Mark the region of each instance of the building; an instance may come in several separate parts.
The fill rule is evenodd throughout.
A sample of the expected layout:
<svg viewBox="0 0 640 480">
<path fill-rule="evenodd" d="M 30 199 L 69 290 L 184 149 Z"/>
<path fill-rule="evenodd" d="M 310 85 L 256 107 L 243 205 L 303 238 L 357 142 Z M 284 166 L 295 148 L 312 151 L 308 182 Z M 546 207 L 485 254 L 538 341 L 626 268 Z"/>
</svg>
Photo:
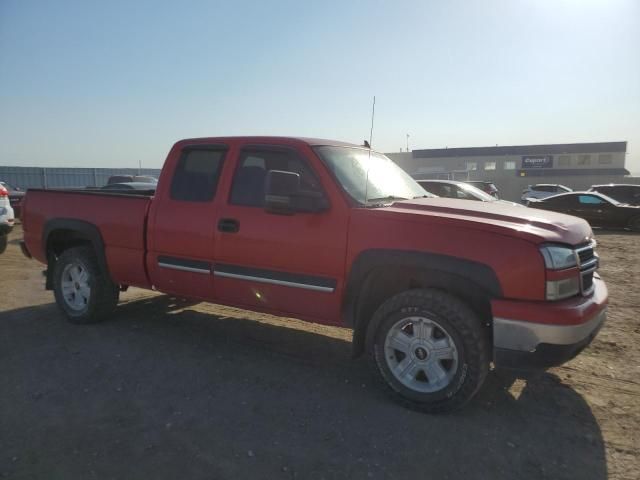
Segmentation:
<svg viewBox="0 0 640 480">
<path fill-rule="evenodd" d="M 438 178 L 445 179 L 493 181 L 501 192 L 503 199 L 518 200 L 522 190 L 528 185 L 539 183 L 559 183 L 574 189 L 585 189 L 593 184 L 610 183 L 632 183 L 625 165 L 627 142 L 616 142 L 559 144 L 459 148 L 429 149 L 414 150 L 410 152 L 392 153 L 386 154 L 406 171 L 416 179 Z"/>
</svg>

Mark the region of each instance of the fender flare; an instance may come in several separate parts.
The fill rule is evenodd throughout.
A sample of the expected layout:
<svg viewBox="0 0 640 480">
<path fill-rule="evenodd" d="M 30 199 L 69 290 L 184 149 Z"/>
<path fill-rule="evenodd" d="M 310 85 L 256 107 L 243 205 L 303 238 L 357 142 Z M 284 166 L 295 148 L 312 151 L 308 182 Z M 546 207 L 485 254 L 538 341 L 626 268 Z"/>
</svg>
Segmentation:
<svg viewBox="0 0 640 480">
<path fill-rule="evenodd" d="M 482 295 L 492 298 L 499 298 L 503 295 L 501 286 L 497 276 L 491 266 L 475 261 L 447 255 L 418 251 L 379 249 L 370 249 L 360 253 L 354 261 L 347 280 L 342 308 L 342 315 L 348 325 L 354 329 L 353 340 L 353 357 L 359 356 L 371 340 L 371 330 L 369 326 L 371 313 L 367 311 L 366 304 L 369 299 L 368 295 L 375 286 L 375 280 L 386 273 L 400 270 L 414 273 L 419 277 L 421 273 L 429 273 L 434 280 L 435 287 L 444 279 L 450 281 L 454 279 L 474 286 L 474 295 Z"/>
<path fill-rule="evenodd" d="M 47 221 L 43 230 L 42 239 L 42 244 L 49 262 L 51 261 L 50 256 L 50 239 L 52 233 L 61 230 L 70 231 L 74 233 L 74 240 L 86 240 L 90 242 L 97 258 L 98 263 L 102 271 L 110 277 L 105 251 L 105 244 L 100 231 L 96 225 L 86 221 L 66 218 L 55 218 Z M 47 288 L 51 287 L 51 281 L 52 269 L 50 265 L 47 270 Z"/>
</svg>

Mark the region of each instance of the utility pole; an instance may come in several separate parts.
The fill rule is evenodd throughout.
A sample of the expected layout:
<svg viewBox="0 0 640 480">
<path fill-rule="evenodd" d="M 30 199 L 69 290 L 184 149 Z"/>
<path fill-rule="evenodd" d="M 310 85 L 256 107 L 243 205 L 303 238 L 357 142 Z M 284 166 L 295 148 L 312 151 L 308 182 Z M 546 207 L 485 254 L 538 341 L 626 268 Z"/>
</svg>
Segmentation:
<svg viewBox="0 0 640 480">
<path fill-rule="evenodd" d="M 409 138 L 410 136 L 407 132 L 406 137 L 406 151 L 409 152 Z"/>
</svg>

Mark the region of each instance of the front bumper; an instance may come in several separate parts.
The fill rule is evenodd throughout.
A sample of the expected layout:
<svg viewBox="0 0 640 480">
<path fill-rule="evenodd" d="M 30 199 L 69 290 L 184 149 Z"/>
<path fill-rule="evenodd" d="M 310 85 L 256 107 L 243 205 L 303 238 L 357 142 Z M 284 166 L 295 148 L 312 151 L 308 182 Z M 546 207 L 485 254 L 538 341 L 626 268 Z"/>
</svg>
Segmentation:
<svg viewBox="0 0 640 480">
<path fill-rule="evenodd" d="M 596 336 L 606 319 L 607 291 L 606 286 L 600 278 L 594 276 L 594 292 L 588 296 L 560 302 L 548 302 L 531 304 L 522 301 L 522 317 L 515 317 L 494 316 L 493 330 L 494 344 L 494 361 L 497 367 L 529 369 L 542 369 L 562 364 L 578 355 Z M 540 320 L 536 321 L 531 318 L 532 311 L 540 314 Z M 508 305 L 506 309 L 513 314 L 515 310 L 513 305 Z M 540 310 L 544 309 L 544 315 Z"/>
</svg>

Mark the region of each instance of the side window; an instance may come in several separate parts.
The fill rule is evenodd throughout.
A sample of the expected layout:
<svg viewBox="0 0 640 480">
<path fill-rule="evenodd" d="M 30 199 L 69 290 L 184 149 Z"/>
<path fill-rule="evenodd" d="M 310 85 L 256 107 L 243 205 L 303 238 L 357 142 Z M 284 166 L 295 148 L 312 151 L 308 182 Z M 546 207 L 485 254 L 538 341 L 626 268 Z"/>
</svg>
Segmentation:
<svg viewBox="0 0 640 480">
<path fill-rule="evenodd" d="M 301 190 L 308 191 L 321 192 L 320 184 L 305 160 L 292 150 L 275 148 L 247 148 L 242 150 L 239 160 L 239 166 L 235 173 L 231 189 L 230 204 L 260 207 L 264 206 L 265 188 L 266 173 L 271 170 L 280 170 L 294 172 L 300 174 L 300 184 Z"/>
<path fill-rule="evenodd" d="M 437 185 L 438 184 L 422 183 L 421 184 L 421 185 L 424 189 L 433 194 L 437 196 L 442 196 Z"/>
<path fill-rule="evenodd" d="M 207 202 L 214 198 L 222 166 L 226 152 L 225 148 L 206 148 L 190 148 L 184 150 L 179 160 L 172 179 L 170 195 L 173 200 L 197 202 Z"/>
<path fill-rule="evenodd" d="M 441 184 L 439 188 L 440 191 L 439 196 L 449 198 L 455 198 L 455 194 L 452 190 L 452 189 L 451 185 L 447 184 Z"/>
<path fill-rule="evenodd" d="M 457 186 L 455 186 L 455 198 L 462 199 L 469 199 L 474 200 L 475 198 L 471 195 L 466 192 L 461 188 Z"/>
<path fill-rule="evenodd" d="M 590 205 L 601 204 L 605 203 L 603 199 L 590 195 L 580 195 L 579 198 L 579 203 L 583 205 Z"/>
</svg>

